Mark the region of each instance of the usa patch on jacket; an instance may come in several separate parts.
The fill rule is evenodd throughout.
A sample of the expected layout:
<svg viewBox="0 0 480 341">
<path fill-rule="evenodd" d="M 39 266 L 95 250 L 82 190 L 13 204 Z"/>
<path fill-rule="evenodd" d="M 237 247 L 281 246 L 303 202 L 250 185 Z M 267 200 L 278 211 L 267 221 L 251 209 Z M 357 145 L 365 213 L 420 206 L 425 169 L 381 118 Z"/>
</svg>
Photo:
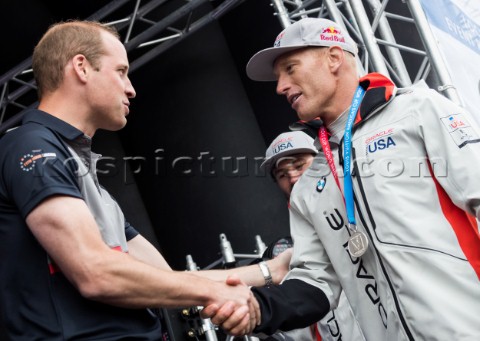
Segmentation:
<svg viewBox="0 0 480 341">
<path fill-rule="evenodd" d="M 464 114 L 459 113 L 457 114 L 453 114 L 446 117 L 441 118 L 442 122 L 452 138 L 459 148 L 464 147 L 468 143 L 473 143 L 480 142 L 480 139 L 478 134 L 471 126 Z"/>
</svg>

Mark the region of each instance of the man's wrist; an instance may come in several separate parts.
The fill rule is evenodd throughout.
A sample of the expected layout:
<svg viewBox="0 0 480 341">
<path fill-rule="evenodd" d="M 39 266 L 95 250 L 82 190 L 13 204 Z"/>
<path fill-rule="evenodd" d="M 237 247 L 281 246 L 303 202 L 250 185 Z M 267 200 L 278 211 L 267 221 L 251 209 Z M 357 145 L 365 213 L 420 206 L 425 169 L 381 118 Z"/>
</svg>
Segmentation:
<svg viewBox="0 0 480 341">
<path fill-rule="evenodd" d="M 264 261 L 262 261 L 258 263 L 259 266 L 265 281 L 265 286 L 269 286 L 273 284 L 273 281 L 271 273 L 269 268 L 266 262 Z"/>
</svg>

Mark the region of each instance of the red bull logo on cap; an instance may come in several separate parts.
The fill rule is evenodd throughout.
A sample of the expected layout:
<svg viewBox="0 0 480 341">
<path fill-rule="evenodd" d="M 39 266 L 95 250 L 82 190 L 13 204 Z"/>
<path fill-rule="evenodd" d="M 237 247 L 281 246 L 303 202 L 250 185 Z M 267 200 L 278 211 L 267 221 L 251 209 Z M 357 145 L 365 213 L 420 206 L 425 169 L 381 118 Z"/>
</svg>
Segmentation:
<svg viewBox="0 0 480 341">
<path fill-rule="evenodd" d="M 335 34 L 341 34 L 341 32 L 334 27 L 332 26 L 326 28 L 322 31 L 323 35 L 324 33 Z"/>
<path fill-rule="evenodd" d="M 345 39 L 342 34 L 340 30 L 339 30 L 333 26 L 329 26 L 331 27 L 324 28 L 321 34 L 320 35 L 320 40 L 325 41 L 331 41 L 345 43 Z"/>
</svg>

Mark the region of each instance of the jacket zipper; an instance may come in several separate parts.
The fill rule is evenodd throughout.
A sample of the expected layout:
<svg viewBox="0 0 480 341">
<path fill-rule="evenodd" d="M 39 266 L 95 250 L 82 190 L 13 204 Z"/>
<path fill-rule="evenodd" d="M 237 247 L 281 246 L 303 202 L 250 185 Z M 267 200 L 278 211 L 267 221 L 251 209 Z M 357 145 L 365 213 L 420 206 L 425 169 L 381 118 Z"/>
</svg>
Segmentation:
<svg viewBox="0 0 480 341">
<path fill-rule="evenodd" d="M 357 196 L 354 190 L 354 199 L 356 207 L 356 211 L 358 214 L 362 224 L 365 230 L 369 236 L 371 241 L 371 245 L 376 255 L 384 276 L 388 284 L 389 288 L 395 303 L 395 307 L 399 317 L 404 330 L 407 335 L 408 339 L 412 341 L 415 340 L 407 324 L 404 316 L 400 308 L 399 302 L 391 280 L 389 277 L 380 254 L 376 246 L 371 232 L 368 226 L 364 216 L 360 208 Z M 356 161 L 356 152 L 354 147 L 352 145 L 353 172 L 352 177 L 356 180 L 361 197 L 363 203 L 373 230 L 377 229 L 376 228 L 376 224 L 370 209 L 368 203 L 361 179 L 359 175 L 358 165 Z"/>
</svg>

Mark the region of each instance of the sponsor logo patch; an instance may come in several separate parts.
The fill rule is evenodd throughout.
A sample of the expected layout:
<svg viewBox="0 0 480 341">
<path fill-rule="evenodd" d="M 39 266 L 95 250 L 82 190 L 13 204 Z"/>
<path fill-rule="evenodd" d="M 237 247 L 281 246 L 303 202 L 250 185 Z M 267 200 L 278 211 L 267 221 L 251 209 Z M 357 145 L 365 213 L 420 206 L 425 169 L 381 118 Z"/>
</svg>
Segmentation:
<svg viewBox="0 0 480 341">
<path fill-rule="evenodd" d="M 322 192 L 325 187 L 326 183 L 326 177 L 322 177 L 317 183 L 316 188 L 317 192 Z"/>
<path fill-rule="evenodd" d="M 290 142 L 287 142 L 279 144 L 274 148 L 273 153 L 275 155 L 285 150 L 293 148 L 293 144 Z"/>
<path fill-rule="evenodd" d="M 294 148 L 293 142 L 293 138 L 291 137 L 287 137 L 289 138 L 282 138 L 276 141 L 275 142 L 272 147 L 272 154 L 275 155 L 285 150 Z"/>
<path fill-rule="evenodd" d="M 394 128 L 389 128 L 378 132 L 370 136 L 365 139 L 366 150 L 367 154 L 370 153 L 374 153 L 381 150 L 387 149 L 397 145 L 393 136 Z"/>
<path fill-rule="evenodd" d="M 20 169 L 26 172 L 32 171 L 35 167 L 38 160 L 46 158 L 51 159 L 56 158 L 56 153 L 36 153 L 32 151 L 32 153 L 28 153 L 22 156 L 20 159 L 19 166 L 20 164 Z"/>
<path fill-rule="evenodd" d="M 274 47 L 280 47 L 281 45 L 281 40 L 285 34 L 283 30 L 277 37 L 275 40 L 274 45 Z"/>
<path fill-rule="evenodd" d="M 463 114 L 459 113 L 457 114 L 453 114 L 446 117 L 441 118 L 444 127 L 450 135 L 458 147 L 461 148 L 465 146 L 466 144 L 480 142 L 480 139 L 477 132 L 472 128 L 469 122 Z"/>
<path fill-rule="evenodd" d="M 328 27 L 324 29 L 320 35 L 320 40 L 325 41 L 331 41 L 345 43 L 345 39 L 342 34 L 340 30 L 339 30 L 334 27 Z"/>
</svg>

